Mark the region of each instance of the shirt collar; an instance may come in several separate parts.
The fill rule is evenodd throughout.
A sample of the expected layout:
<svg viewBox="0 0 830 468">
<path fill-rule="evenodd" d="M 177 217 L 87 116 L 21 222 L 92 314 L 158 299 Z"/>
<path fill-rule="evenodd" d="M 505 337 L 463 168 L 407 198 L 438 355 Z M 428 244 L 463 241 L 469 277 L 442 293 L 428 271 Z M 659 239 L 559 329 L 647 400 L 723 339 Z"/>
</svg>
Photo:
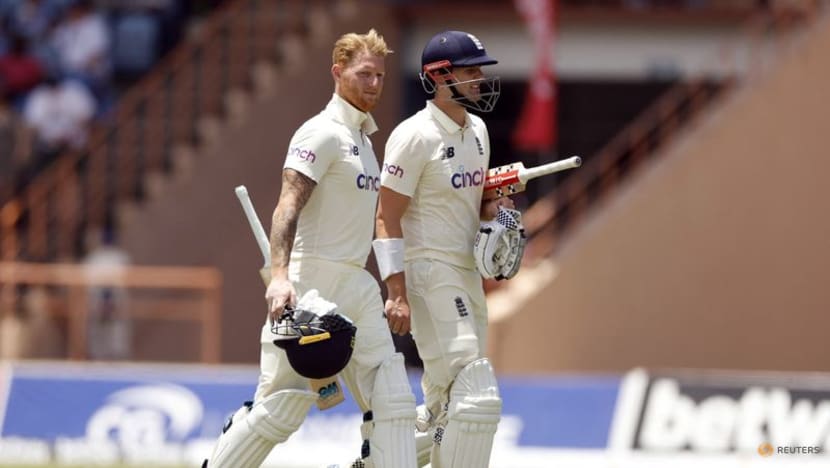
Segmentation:
<svg viewBox="0 0 830 468">
<path fill-rule="evenodd" d="M 369 135 L 379 130 L 371 114 L 361 111 L 353 106 L 335 92 L 326 107 L 326 111 L 332 115 L 334 119 L 350 127 L 358 129 Z"/>
<path fill-rule="evenodd" d="M 426 102 L 426 108 L 432 116 L 446 132 L 450 134 L 461 133 L 470 126 L 470 121 L 469 116 L 465 114 L 465 122 L 464 127 L 460 126 L 438 107 L 431 99 Z"/>
</svg>

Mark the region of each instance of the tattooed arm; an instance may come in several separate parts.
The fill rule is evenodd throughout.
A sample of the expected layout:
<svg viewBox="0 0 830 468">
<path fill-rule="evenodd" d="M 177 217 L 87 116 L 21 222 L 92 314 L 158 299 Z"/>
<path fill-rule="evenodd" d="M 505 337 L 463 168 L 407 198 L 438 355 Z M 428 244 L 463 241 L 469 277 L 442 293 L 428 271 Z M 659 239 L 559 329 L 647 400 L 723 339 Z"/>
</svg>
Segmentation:
<svg viewBox="0 0 830 468">
<path fill-rule="evenodd" d="M 287 168 L 283 172 L 282 187 L 278 203 L 273 213 L 270 239 L 271 261 L 271 281 L 265 296 L 270 305 L 272 321 L 278 317 L 286 303 L 296 303 L 296 293 L 288 278 L 288 268 L 290 253 L 292 249 L 300 213 L 307 202 L 316 184 L 311 178 L 293 169 Z"/>
</svg>

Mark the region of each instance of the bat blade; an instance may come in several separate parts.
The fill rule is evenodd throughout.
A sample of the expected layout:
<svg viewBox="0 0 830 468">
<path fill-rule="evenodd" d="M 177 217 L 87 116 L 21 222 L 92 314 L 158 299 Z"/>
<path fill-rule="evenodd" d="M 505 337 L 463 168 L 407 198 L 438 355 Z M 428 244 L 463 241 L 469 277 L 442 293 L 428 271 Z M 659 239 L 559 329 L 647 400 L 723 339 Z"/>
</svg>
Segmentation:
<svg viewBox="0 0 830 468">
<path fill-rule="evenodd" d="M 484 200 L 499 198 L 521 192 L 525 188 L 520 179 L 520 174 L 524 169 L 524 165 L 520 162 L 489 169 L 485 180 L 483 196 Z"/>
<path fill-rule="evenodd" d="M 575 156 L 570 158 L 527 169 L 519 162 L 494 168 L 488 171 L 484 186 L 483 199 L 488 200 L 500 198 L 522 192 L 526 189 L 526 183 L 532 179 L 553 173 L 581 166 L 581 157 Z"/>
</svg>

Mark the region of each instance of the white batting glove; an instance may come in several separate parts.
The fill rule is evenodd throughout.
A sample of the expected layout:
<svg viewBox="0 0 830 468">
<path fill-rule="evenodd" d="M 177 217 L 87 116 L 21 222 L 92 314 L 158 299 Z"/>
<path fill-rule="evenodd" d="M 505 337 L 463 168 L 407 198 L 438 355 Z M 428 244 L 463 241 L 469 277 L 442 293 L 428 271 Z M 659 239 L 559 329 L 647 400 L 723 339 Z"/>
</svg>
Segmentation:
<svg viewBox="0 0 830 468">
<path fill-rule="evenodd" d="M 270 282 L 266 291 L 265 297 L 269 307 L 269 317 L 273 325 L 279 317 L 281 315 L 286 304 L 293 305 L 297 302 L 296 292 L 294 286 L 289 280 L 274 278 Z"/>
<path fill-rule="evenodd" d="M 320 297 L 318 289 L 311 289 L 298 299 L 296 307 L 297 309 L 306 310 L 311 312 L 318 316 L 322 316 L 332 312 L 338 308 L 336 304 Z"/>
</svg>

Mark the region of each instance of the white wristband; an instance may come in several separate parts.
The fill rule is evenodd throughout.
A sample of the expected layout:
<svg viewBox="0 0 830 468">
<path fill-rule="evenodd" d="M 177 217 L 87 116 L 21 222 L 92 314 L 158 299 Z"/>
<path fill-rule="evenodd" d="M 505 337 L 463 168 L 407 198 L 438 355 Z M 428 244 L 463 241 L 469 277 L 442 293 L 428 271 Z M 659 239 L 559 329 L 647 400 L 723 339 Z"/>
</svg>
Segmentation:
<svg viewBox="0 0 830 468">
<path fill-rule="evenodd" d="M 381 278 L 384 282 L 391 275 L 404 271 L 404 239 L 400 238 L 385 238 L 383 239 L 375 239 L 372 243 Z"/>
</svg>

